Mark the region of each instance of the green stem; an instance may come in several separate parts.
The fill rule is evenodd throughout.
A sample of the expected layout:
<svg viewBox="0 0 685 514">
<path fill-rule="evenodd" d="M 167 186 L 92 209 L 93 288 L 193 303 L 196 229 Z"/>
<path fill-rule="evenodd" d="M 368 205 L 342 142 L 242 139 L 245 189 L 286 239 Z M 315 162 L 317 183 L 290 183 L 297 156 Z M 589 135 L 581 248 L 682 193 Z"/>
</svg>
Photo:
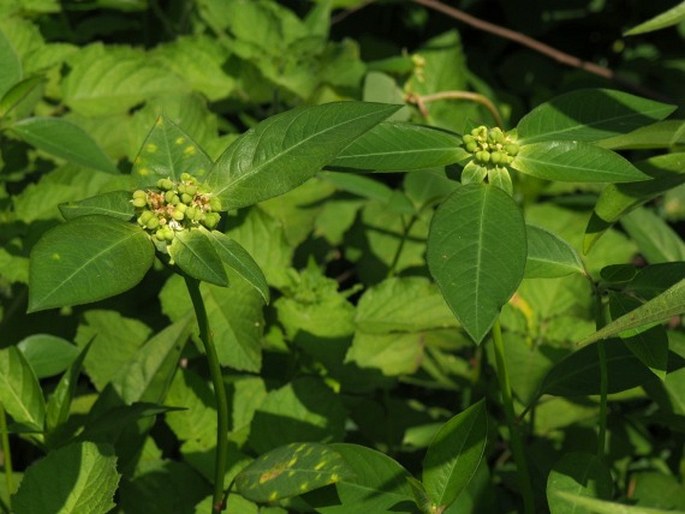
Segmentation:
<svg viewBox="0 0 685 514">
<path fill-rule="evenodd" d="M 217 411 L 217 443 L 215 459 L 214 488 L 212 514 L 222 512 L 225 506 L 224 499 L 224 483 L 225 467 L 228 449 L 228 406 L 226 392 L 220 365 L 209 327 L 205 306 L 200 290 L 200 281 L 189 277 L 184 277 L 188 291 L 192 301 L 199 329 L 200 338 L 203 344 L 208 362 L 210 375 L 214 389 Z"/>
<path fill-rule="evenodd" d="M 6 483 L 8 495 L 10 498 L 13 491 L 13 473 L 11 453 L 7 425 L 5 410 L 1 402 L 0 403 L 0 436 L 2 448 Z"/>
<path fill-rule="evenodd" d="M 403 233 L 401 238 L 399 244 L 389 268 L 388 277 L 392 277 L 396 271 L 396 267 L 399 261 L 400 257 L 405 245 L 407 239 L 411 230 L 418 219 L 417 215 L 412 215 L 408 223 L 404 224 L 404 219 L 402 216 L 403 226 Z"/>
<path fill-rule="evenodd" d="M 608 386 L 608 374 L 605 341 L 599 341 L 597 344 L 600 372 L 600 410 L 599 414 L 598 427 L 597 455 L 599 459 L 604 459 L 606 444 L 607 420 Z M 598 331 L 605 325 L 608 318 L 608 314 L 605 310 L 609 308 L 602 300 L 601 294 L 599 290 L 595 289 L 596 300 L 597 304 L 596 317 L 596 327 Z"/>
<path fill-rule="evenodd" d="M 504 351 L 504 345 L 499 318 L 495 322 L 492 329 L 492 336 L 494 344 L 497 372 L 502 399 L 510 435 L 510 442 L 514 460 L 517 468 L 517 474 L 520 490 L 524 505 L 524 514 L 534 514 L 534 497 L 521 435 L 517 429 L 511 386 L 505 362 Z"/>
</svg>

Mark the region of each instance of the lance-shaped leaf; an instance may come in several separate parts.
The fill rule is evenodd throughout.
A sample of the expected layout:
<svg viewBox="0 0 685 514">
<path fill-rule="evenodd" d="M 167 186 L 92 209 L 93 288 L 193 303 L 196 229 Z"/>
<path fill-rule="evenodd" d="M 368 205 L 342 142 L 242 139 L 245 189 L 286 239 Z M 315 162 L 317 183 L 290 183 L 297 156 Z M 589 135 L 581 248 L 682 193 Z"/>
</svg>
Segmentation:
<svg viewBox="0 0 685 514">
<path fill-rule="evenodd" d="M 287 192 L 313 176 L 324 166 L 333 160 L 338 153 L 363 134 L 399 109 L 396 105 L 355 102 L 340 102 L 299 108 L 268 118 L 236 140 L 220 157 L 210 172 L 207 180 L 213 192 L 218 195 L 226 209 L 243 207 Z"/>
<path fill-rule="evenodd" d="M 34 89 L 45 82 L 44 78 L 40 76 L 34 76 L 25 79 L 13 85 L 4 95 L 0 97 L 0 119 L 13 110 L 21 101 L 32 93 Z M 0 91 L 2 90 L 2 86 L 0 86 Z M 2 62 L 1 57 L 0 62 Z"/>
<path fill-rule="evenodd" d="M 572 452 L 564 455 L 554 466 L 548 477 L 546 490 L 548 502 L 551 514 L 592 514 L 592 510 L 577 506 L 557 494 L 559 492 L 564 492 L 586 497 L 611 498 L 613 484 L 610 472 L 604 461 L 595 455 L 578 452 Z"/>
<path fill-rule="evenodd" d="M 110 159 L 90 136 L 81 127 L 61 118 L 39 117 L 32 117 L 19 121 L 11 126 L 11 130 L 19 137 L 37 148 L 57 157 L 62 158 L 83 166 L 111 173 L 117 173 L 117 169 Z"/>
<path fill-rule="evenodd" d="M 513 199 L 499 188 L 476 183 L 459 188 L 446 199 L 436 212 L 433 218 L 427 244 L 427 258 L 430 271 L 448 304 L 472 339 L 480 344 L 502 308 L 517 288 L 523 276 L 527 256 L 525 224 L 521 212 Z"/>
<path fill-rule="evenodd" d="M 597 201 L 595 208 L 587 226 L 583 245 L 583 249 L 586 254 L 594 244 L 615 222 L 632 209 L 685 182 L 685 153 L 672 153 L 654 157 L 641 162 L 636 165 L 641 171 L 650 176 L 653 180 L 618 184 L 610 184 L 602 190 Z"/>
<path fill-rule="evenodd" d="M 466 487 L 474 475 L 483 456 L 487 439 L 487 416 L 485 406 L 485 401 L 481 401 L 452 418 L 441 427 L 436 434 L 428 449 L 424 460 L 422 481 L 432 504 L 432 511 L 440 512 L 453 503 Z"/>
<path fill-rule="evenodd" d="M 67 420 L 69 415 L 70 407 L 76 391 L 77 382 L 82 368 L 83 363 L 92 343 L 88 343 L 81 351 L 77 357 L 63 375 L 52 394 L 48 400 L 46 410 L 46 422 L 48 434 Z"/>
<path fill-rule="evenodd" d="M 549 231 L 532 225 L 526 225 L 528 252 L 525 273 L 526 278 L 547 278 L 562 277 L 574 273 L 584 273 L 583 265 L 576 251 L 568 243 Z"/>
<path fill-rule="evenodd" d="M 656 323 L 662 322 L 685 312 L 685 278 L 662 293 L 630 312 L 614 320 L 598 331 L 581 340 L 578 344 L 585 345 L 633 329 Z"/>
<path fill-rule="evenodd" d="M 683 120 L 663 120 L 635 130 L 629 133 L 616 136 L 599 141 L 594 144 L 612 150 L 635 149 L 655 149 L 668 148 L 675 145 L 680 145 L 685 143 L 685 132 L 683 129 L 685 126 Z"/>
<path fill-rule="evenodd" d="M 131 220 L 135 213 L 135 209 L 131 201 L 132 197 L 130 192 L 126 191 L 112 191 L 78 201 L 70 202 L 59 205 L 60 212 L 66 220 L 70 220 L 82 216 L 98 214 L 115 218 L 125 221 Z"/>
<path fill-rule="evenodd" d="M 590 144 L 576 141 L 548 141 L 523 145 L 512 163 L 511 167 L 523 173 L 542 179 L 566 182 L 632 182 L 650 179 L 624 158 L 613 152 Z"/>
<path fill-rule="evenodd" d="M 53 512 L 63 514 L 104 514 L 115 507 L 113 499 L 120 477 L 116 467 L 117 459 L 111 446 L 89 442 L 82 442 L 69 445 L 51 452 L 44 458 L 27 469 L 18 491 L 11 501 L 15 512 L 28 514 Z"/>
<path fill-rule="evenodd" d="M 674 106 L 642 98 L 615 90 L 599 89 L 581 89 L 557 97 L 535 108 L 521 119 L 517 127 L 519 143 L 524 144 L 545 141 L 594 141 L 626 133 L 645 125 L 663 119 L 675 110 Z"/>
<path fill-rule="evenodd" d="M 640 34 L 657 30 L 680 23 L 685 17 L 685 2 L 681 2 L 681 3 L 625 32 L 624 35 L 629 36 Z"/>
<path fill-rule="evenodd" d="M 340 454 L 324 445 L 316 443 L 294 443 L 275 449 L 261 456 L 240 472 L 234 481 L 241 495 L 248 499 L 259 502 L 270 502 L 308 492 L 338 482 L 344 478 L 354 474 Z"/>
<path fill-rule="evenodd" d="M 409 123 L 391 122 L 383 122 L 370 130 L 346 148 L 330 163 L 330 167 L 380 171 L 404 171 L 450 165 L 472 156 L 462 148 L 462 140 L 459 135 L 446 131 Z"/>
<path fill-rule="evenodd" d="M 206 230 L 202 229 L 186 229 L 177 232 L 173 241 L 168 248 L 169 254 L 179 268 L 190 277 L 221 286 L 228 286 L 228 280 L 220 258 L 215 249 Z"/>
<path fill-rule="evenodd" d="M 22 76 L 22 70 L 21 61 L 19 57 L 9 41 L 0 29 L 0 63 L 2 63 L 2 74 L 0 74 L 0 97 L 4 96 L 12 86 L 21 80 Z"/>
<path fill-rule="evenodd" d="M 641 253 L 650 264 L 654 264 L 675 261 L 685 261 L 685 243 L 678 233 L 661 217 L 654 212 L 646 208 L 639 207 L 623 217 L 621 223 L 624 229 L 630 237 L 637 245 Z"/>
<path fill-rule="evenodd" d="M 224 265 L 228 266 L 249 283 L 252 287 L 258 291 L 267 304 L 269 301 L 269 288 L 262 270 L 249 253 L 236 241 L 223 233 L 216 231 L 210 231 L 208 235 L 216 251 Z"/>
<path fill-rule="evenodd" d="M 147 234 L 136 225 L 101 215 L 92 215 L 80 217 L 49 230 L 33 248 L 30 257 L 29 280 L 29 313 L 50 308 L 94 302 L 123 292 L 138 284 L 152 264 L 154 256 L 154 248 Z"/>
<path fill-rule="evenodd" d="M 26 429 L 39 432 L 43 430 L 45 415 L 45 404 L 41 388 L 35 375 L 22 353 L 15 346 L 0 350 L 0 402 L 16 423 Z"/>
<path fill-rule="evenodd" d="M 564 491 L 554 491 L 555 495 L 567 501 L 573 508 L 572 512 L 589 512 L 595 514 L 677 514 L 680 512 L 670 509 L 651 508 L 640 505 L 628 505 L 621 503 L 617 503 L 585 496 Z M 585 509 L 583 511 L 579 510 L 581 508 Z"/>
<path fill-rule="evenodd" d="M 207 174 L 212 164 L 211 160 L 198 144 L 183 130 L 166 117 L 160 116 L 147 136 L 133 164 L 132 174 L 140 179 L 141 184 L 153 184 L 160 178 L 169 177 L 174 180 L 179 180 L 182 173 L 189 173 L 202 181 Z"/>
</svg>

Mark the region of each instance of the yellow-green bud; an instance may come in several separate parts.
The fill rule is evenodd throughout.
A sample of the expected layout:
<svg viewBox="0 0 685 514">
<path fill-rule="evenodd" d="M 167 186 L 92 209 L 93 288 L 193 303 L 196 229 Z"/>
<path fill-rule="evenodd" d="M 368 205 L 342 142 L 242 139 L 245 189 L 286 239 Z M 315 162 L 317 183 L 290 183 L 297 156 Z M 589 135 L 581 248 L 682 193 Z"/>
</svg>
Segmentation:
<svg viewBox="0 0 685 514">
<path fill-rule="evenodd" d="M 504 150 L 511 156 L 515 156 L 517 155 L 519 151 L 519 146 L 514 143 L 510 143 L 504 146 Z"/>
<path fill-rule="evenodd" d="M 484 162 L 485 163 L 489 162 L 491 156 L 489 152 L 487 151 L 481 151 L 477 153 L 476 154 L 476 158 L 480 161 Z"/>
<path fill-rule="evenodd" d="M 174 210 L 172 214 L 172 218 L 178 221 L 179 221 L 183 220 L 185 216 L 184 213 L 177 209 L 175 210 Z"/>
<path fill-rule="evenodd" d="M 195 181 L 193 177 L 189 173 L 185 172 L 181 174 L 180 179 L 185 182 L 187 182 L 194 183 Z"/>
<path fill-rule="evenodd" d="M 463 143 L 467 145 L 470 143 L 475 142 L 475 137 L 472 136 L 467 134 L 462 137 Z"/>
<path fill-rule="evenodd" d="M 171 190 L 170 190 L 165 193 L 164 197 L 166 202 L 173 205 L 179 203 L 179 198 L 175 191 Z"/>
<path fill-rule="evenodd" d="M 190 194 L 186 193 L 182 193 L 180 198 L 181 202 L 187 205 L 188 205 L 192 202 L 193 198 Z"/>
<path fill-rule="evenodd" d="M 478 144 L 475 142 L 470 142 L 465 145 L 466 150 L 472 153 L 476 151 L 478 148 Z"/>
<path fill-rule="evenodd" d="M 504 155 L 501 153 L 497 151 L 491 153 L 490 158 L 491 162 L 495 164 L 497 164 L 501 162 Z"/>
<path fill-rule="evenodd" d="M 185 213 L 188 206 L 187 205 L 182 203 L 178 203 L 175 207 L 176 211 L 181 211 L 179 212 Z"/>
<path fill-rule="evenodd" d="M 133 206 L 138 208 L 142 208 L 146 206 L 147 205 L 147 201 L 145 197 L 134 197 L 132 201 Z"/>
<path fill-rule="evenodd" d="M 156 217 L 154 216 L 148 220 L 145 224 L 148 229 L 153 230 L 159 227 L 160 223 L 160 220 Z"/>
<path fill-rule="evenodd" d="M 137 198 L 147 198 L 147 193 L 143 190 L 137 190 L 133 192 L 132 196 L 134 199 Z"/>
<path fill-rule="evenodd" d="M 138 223 L 141 225 L 147 225 L 147 222 L 154 217 L 155 217 L 154 213 L 151 211 L 147 210 L 142 212 L 140 216 L 138 218 Z"/>
<path fill-rule="evenodd" d="M 198 188 L 196 185 L 192 184 L 189 184 L 185 186 L 185 192 L 190 195 L 194 195 L 198 192 Z"/>
<path fill-rule="evenodd" d="M 195 222 L 198 218 L 199 212 L 197 208 L 193 206 L 188 206 L 185 212 L 185 217 L 190 220 Z"/>
<path fill-rule="evenodd" d="M 158 180 L 157 185 L 160 189 L 168 191 L 174 188 L 174 182 L 168 178 L 165 178 Z"/>
<path fill-rule="evenodd" d="M 209 198 L 209 205 L 212 211 L 218 212 L 222 210 L 221 200 L 217 197 L 213 196 Z"/>
<path fill-rule="evenodd" d="M 216 212 L 205 213 L 203 223 L 207 228 L 211 230 L 217 226 L 220 220 L 220 214 Z"/>
</svg>

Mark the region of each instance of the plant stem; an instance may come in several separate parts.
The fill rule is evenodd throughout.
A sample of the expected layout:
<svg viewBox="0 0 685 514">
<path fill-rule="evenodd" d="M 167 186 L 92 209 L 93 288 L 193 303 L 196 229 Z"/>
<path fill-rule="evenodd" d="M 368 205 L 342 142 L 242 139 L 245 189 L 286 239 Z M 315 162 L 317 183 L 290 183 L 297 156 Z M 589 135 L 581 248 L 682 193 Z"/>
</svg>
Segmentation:
<svg viewBox="0 0 685 514">
<path fill-rule="evenodd" d="M 210 376 L 213 384 L 217 410 L 217 427 L 214 484 L 212 514 L 222 512 L 225 506 L 224 501 L 224 481 L 225 469 L 228 447 L 228 407 L 226 393 L 221 368 L 209 328 L 205 305 L 200 290 L 200 281 L 189 277 L 184 277 L 189 294 L 194 308 L 199 330 L 200 338 L 204 347 L 209 367 Z"/>
<path fill-rule="evenodd" d="M 605 341 L 598 341 L 597 344 L 600 372 L 600 408 L 598 424 L 598 428 L 597 455 L 600 460 L 604 458 L 606 443 L 607 415 L 608 391 L 608 374 Z M 595 296 L 597 304 L 596 317 L 596 327 L 598 331 L 605 325 L 608 318 L 608 314 L 606 310 L 609 306 L 604 304 L 600 291 L 595 287 Z"/>
<path fill-rule="evenodd" d="M 399 262 L 400 257 L 405 245 L 407 239 L 411 230 L 418 219 L 417 215 L 413 214 L 408 223 L 404 223 L 404 217 L 401 217 L 403 225 L 403 232 L 397 249 L 394 255 L 388 271 L 388 277 L 392 277 L 396 272 L 396 268 Z"/>
<path fill-rule="evenodd" d="M 0 436 L 2 448 L 4 468 L 8 497 L 11 497 L 13 490 L 13 473 L 11 453 L 7 425 L 5 410 L 1 402 L 0 403 Z"/>
<path fill-rule="evenodd" d="M 517 474 L 520 490 L 524 505 L 524 514 L 534 514 L 534 498 L 522 439 L 517 427 L 516 419 L 513 402 L 512 391 L 504 356 L 504 345 L 499 318 L 495 322 L 492 329 L 492 336 L 494 344 L 497 372 L 503 404 L 509 430 L 512 453 L 517 469 Z"/>
</svg>

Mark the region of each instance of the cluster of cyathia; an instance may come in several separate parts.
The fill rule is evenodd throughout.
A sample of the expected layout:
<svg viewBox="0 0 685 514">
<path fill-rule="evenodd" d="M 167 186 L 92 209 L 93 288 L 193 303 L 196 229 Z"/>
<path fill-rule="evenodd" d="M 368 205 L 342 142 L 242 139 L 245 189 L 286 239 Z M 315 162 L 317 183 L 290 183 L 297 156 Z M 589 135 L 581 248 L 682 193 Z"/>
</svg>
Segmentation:
<svg viewBox="0 0 685 514">
<path fill-rule="evenodd" d="M 176 232 L 189 228 L 203 226 L 210 230 L 216 227 L 220 220 L 221 203 L 219 199 L 203 188 L 191 174 L 183 173 L 178 182 L 168 178 L 160 179 L 156 184 L 158 189 L 138 190 L 133 192 L 132 204 L 136 207 L 137 222 L 161 243 L 170 243 L 174 238 Z"/>
<path fill-rule="evenodd" d="M 462 183 L 480 183 L 487 177 L 489 182 L 511 193 L 512 189 L 511 179 L 506 166 L 512 162 L 519 151 L 519 147 L 512 135 L 504 132 L 499 128 L 488 128 L 484 126 L 479 126 L 466 135 L 462 137 L 464 148 L 473 155 L 473 159 L 466 164 L 462 173 Z"/>
</svg>

